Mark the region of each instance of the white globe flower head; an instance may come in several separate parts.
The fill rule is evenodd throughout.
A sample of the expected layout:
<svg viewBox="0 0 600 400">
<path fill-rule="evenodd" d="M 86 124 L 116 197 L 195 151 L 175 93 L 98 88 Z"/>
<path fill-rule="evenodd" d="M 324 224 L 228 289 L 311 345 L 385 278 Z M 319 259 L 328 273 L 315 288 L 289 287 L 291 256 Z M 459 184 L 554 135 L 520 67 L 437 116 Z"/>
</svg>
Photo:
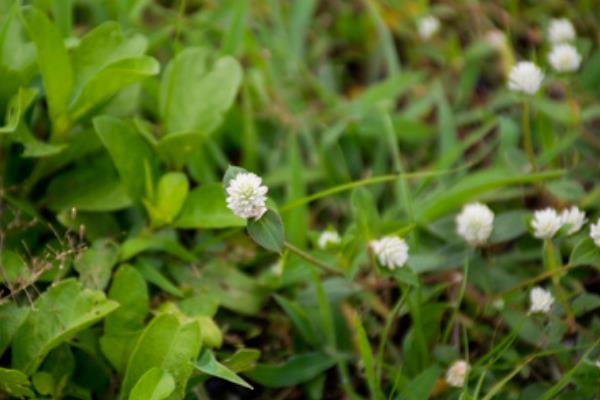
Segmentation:
<svg viewBox="0 0 600 400">
<path fill-rule="evenodd" d="M 531 313 L 549 313 L 551 309 L 554 302 L 554 298 L 552 294 L 548 291 L 540 287 L 534 287 L 530 292 L 530 303 L 531 303 L 529 311 Z"/>
<path fill-rule="evenodd" d="M 560 72 L 573 72 L 577 70 L 581 63 L 582 59 L 576 48 L 569 44 L 559 44 L 554 46 L 548 57 L 549 62 L 555 71 Z"/>
<path fill-rule="evenodd" d="M 445 377 L 446 381 L 450 386 L 457 387 L 463 387 L 467 376 L 470 369 L 470 365 L 464 360 L 457 360 L 450 366 L 446 373 Z"/>
<path fill-rule="evenodd" d="M 577 207 L 573 206 L 570 208 L 562 211 L 561 216 L 562 224 L 568 226 L 569 228 L 567 232 L 568 235 L 571 235 L 579 231 L 586 222 L 586 214 Z"/>
<path fill-rule="evenodd" d="M 484 244 L 490 236 L 493 228 L 494 214 L 486 205 L 479 203 L 472 203 L 464 206 L 460 214 L 458 214 L 456 218 L 457 232 L 469 245 L 476 246 Z"/>
<path fill-rule="evenodd" d="M 370 245 L 379 261 L 381 265 L 393 270 L 393 269 L 402 267 L 408 259 L 408 245 L 404 240 L 396 236 L 386 236 L 376 240 L 371 241 Z"/>
<path fill-rule="evenodd" d="M 569 42 L 574 40 L 576 36 L 575 30 L 572 24 L 569 20 L 564 18 L 558 19 L 552 19 L 548 27 L 548 38 L 551 43 L 554 44 Z"/>
<path fill-rule="evenodd" d="M 520 62 L 513 66 L 509 74 L 508 82 L 508 86 L 510 90 L 527 94 L 528 95 L 534 95 L 539 89 L 544 78 L 544 75 L 540 68 L 533 62 Z"/>
<path fill-rule="evenodd" d="M 226 190 L 227 196 L 227 207 L 232 210 L 235 215 L 245 219 L 253 218 L 257 220 L 261 218 L 267 210 L 266 205 L 268 188 L 262 184 L 262 179 L 254 173 L 244 172 L 240 172 L 230 181 Z"/>
<path fill-rule="evenodd" d="M 341 239 L 339 235 L 336 231 L 323 231 L 320 236 L 318 240 L 318 245 L 320 249 L 325 249 L 331 246 L 335 246 L 338 245 L 341 241 Z"/>
<path fill-rule="evenodd" d="M 590 236 L 591 238 L 594 242 L 596 246 L 600 247 L 600 219 L 598 219 L 596 223 L 591 225 L 590 226 Z"/>
<path fill-rule="evenodd" d="M 418 22 L 417 26 L 419 35 L 422 40 L 428 40 L 439 30 L 440 26 L 440 21 L 436 17 L 432 16 L 428 16 L 421 18 Z"/>
<path fill-rule="evenodd" d="M 534 230 L 534 236 L 539 239 L 551 239 L 562 226 L 562 220 L 558 213 L 554 209 L 550 208 L 545 209 L 536 211 L 533 218 L 531 224 Z"/>
</svg>

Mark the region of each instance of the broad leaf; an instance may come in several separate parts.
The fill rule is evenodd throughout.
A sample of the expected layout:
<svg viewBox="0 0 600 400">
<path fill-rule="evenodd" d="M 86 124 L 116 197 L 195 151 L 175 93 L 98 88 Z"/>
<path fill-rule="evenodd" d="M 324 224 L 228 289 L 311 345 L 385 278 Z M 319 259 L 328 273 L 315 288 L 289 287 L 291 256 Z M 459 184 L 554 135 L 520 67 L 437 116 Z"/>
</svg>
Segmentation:
<svg viewBox="0 0 600 400">
<path fill-rule="evenodd" d="M 11 301 L 0 305 L 0 356 L 2 355 L 13 339 L 16 333 L 29 314 L 30 309 L 26 307 L 19 307 L 15 302 Z"/>
<path fill-rule="evenodd" d="M 29 375 L 35 371 L 50 350 L 74 336 L 78 331 L 82 330 L 100 320 L 118 307 L 118 303 L 106 299 L 102 292 L 85 289 L 74 279 L 69 279 L 51 287 L 34 302 L 32 309 L 27 318 L 18 331 L 12 345 L 12 364 L 14 368 L 19 369 Z"/>
<path fill-rule="evenodd" d="M 160 226 L 171 223 L 179 213 L 188 195 L 189 185 L 186 175 L 178 172 L 172 172 L 162 176 L 159 181 L 155 200 L 145 200 L 144 202 L 151 217 L 153 226 Z"/>
<path fill-rule="evenodd" d="M 205 349 L 194 365 L 196 369 L 206 374 L 226 380 L 249 389 L 253 389 L 252 386 L 245 381 L 234 372 L 222 364 L 217 361 L 212 351 Z"/>
<path fill-rule="evenodd" d="M 247 231 L 254 241 L 266 249 L 272 251 L 280 253 L 282 251 L 284 243 L 284 230 L 282 221 L 279 215 L 276 211 L 269 209 L 258 221 L 253 219 L 248 220 L 247 225 Z"/>
<path fill-rule="evenodd" d="M 22 398 L 23 396 L 32 397 L 35 396 L 31 389 L 31 385 L 26 375 L 20 371 L 12 369 L 0 368 L 0 394 L 5 393 L 12 397 Z"/>
<path fill-rule="evenodd" d="M 174 314 L 161 314 L 153 319 L 144 330 L 131 354 L 122 384 L 121 391 L 121 399 L 127 399 L 131 391 L 140 378 L 150 369 L 157 367 L 169 373 L 174 379 L 176 388 L 174 393 L 168 398 L 177 399 L 183 398 L 186 383 L 193 370 L 193 362 L 198 356 L 201 345 L 200 324 L 194 320 L 186 323 L 179 320 Z"/>
<path fill-rule="evenodd" d="M 80 275 L 80 282 L 86 287 L 91 289 L 104 290 L 110 280 L 112 268 L 117 263 L 119 248 L 114 242 L 106 240 L 100 240 L 93 243 L 93 245 L 84 251 L 76 261 L 74 266 Z"/>
<path fill-rule="evenodd" d="M 309 381 L 325 371 L 335 365 L 335 360 L 325 354 L 317 352 L 294 355 L 282 364 L 258 364 L 254 370 L 246 373 L 252 380 L 268 388 L 277 388 L 297 385 L 301 383 Z"/>
<path fill-rule="evenodd" d="M 150 369 L 141 377 L 132 390 L 128 400 L 162 400 L 167 398 L 175 389 L 175 382 L 171 374 L 157 367 Z"/>
<path fill-rule="evenodd" d="M 175 221 L 173 225 L 179 228 L 195 228 L 215 229 L 233 227 L 242 227 L 246 225 L 246 221 L 238 217 L 226 206 L 225 195 L 221 184 L 217 183 L 212 183 L 199 186 L 190 192 L 178 218 Z"/>
</svg>

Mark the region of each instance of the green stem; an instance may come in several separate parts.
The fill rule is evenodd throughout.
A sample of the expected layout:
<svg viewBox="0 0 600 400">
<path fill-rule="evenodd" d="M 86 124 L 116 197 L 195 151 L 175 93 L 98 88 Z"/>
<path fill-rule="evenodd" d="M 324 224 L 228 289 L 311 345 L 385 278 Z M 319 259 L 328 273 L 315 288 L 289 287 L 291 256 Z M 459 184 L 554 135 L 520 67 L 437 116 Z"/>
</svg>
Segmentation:
<svg viewBox="0 0 600 400">
<path fill-rule="evenodd" d="M 381 379 L 383 364 L 383 357 L 390 330 L 393 322 L 397 316 L 408 295 L 410 291 L 408 290 L 403 290 L 403 294 L 398 300 L 394 307 L 388 315 L 386 319 L 385 325 L 382 333 L 378 350 L 376 365 L 376 381 L 381 383 Z"/>
<path fill-rule="evenodd" d="M 342 273 L 342 271 L 323 262 L 314 257 L 290 243 L 286 241 L 284 243 L 284 247 L 294 254 L 327 272 L 334 274 L 338 274 L 338 275 Z"/>
<path fill-rule="evenodd" d="M 559 301 L 564 310 L 570 327 L 573 326 L 575 319 L 573 312 L 568 304 L 567 297 L 560 283 L 562 272 L 556 262 L 555 251 L 552 239 L 546 239 L 544 242 L 544 246 L 546 254 L 546 266 L 550 274 L 551 272 L 552 281 Z"/>
<path fill-rule="evenodd" d="M 449 320 L 444 333 L 443 339 L 443 343 L 447 343 L 456 317 L 460 308 L 464 295 L 466 289 L 468 273 L 469 269 L 469 249 L 467 248 L 465 252 L 465 258 L 463 266 L 463 275 L 460 288 L 458 297 L 453 307 L 452 313 Z"/>
<path fill-rule="evenodd" d="M 530 125 L 529 104 L 526 99 L 523 103 L 522 128 L 523 134 L 523 141 L 524 147 L 528 157 L 529 162 L 533 171 L 536 171 L 535 153 L 533 147 L 532 135 Z"/>
</svg>

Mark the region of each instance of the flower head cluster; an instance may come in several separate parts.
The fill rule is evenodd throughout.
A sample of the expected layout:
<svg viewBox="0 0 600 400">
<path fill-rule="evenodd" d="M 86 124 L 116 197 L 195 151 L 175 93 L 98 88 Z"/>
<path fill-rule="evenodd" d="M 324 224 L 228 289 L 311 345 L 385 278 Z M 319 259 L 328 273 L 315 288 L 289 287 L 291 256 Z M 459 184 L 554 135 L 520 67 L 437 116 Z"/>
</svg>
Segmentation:
<svg viewBox="0 0 600 400">
<path fill-rule="evenodd" d="M 529 311 L 531 313 L 549 313 L 551 309 L 554 302 L 554 298 L 552 294 L 540 287 L 534 287 L 530 292 L 530 303 L 531 303 Z"/>
<path fill-rule="evenodd" d="M 428 16 L 421 18 L 418 22 L 418 27 L 417 25 L 419 35 L 422 40 L 428 40 L 439 30 L 440 26 L 440 22 L 436 17 L 432 16 Z"/>
<path fill-rule="evenodd" d="M 341 239 L 339 235 L 336 231 L 327 230 L 322 232 L 318 240 L 318 245 L 320 249 L 325 249 L 329 247 L 330 246 L 334 246 L 338 245 L 341 241 Z"/>
<path fill-rule="evenodd" d="M 404 240 L 396 236 L 386 236 L 376 240 L 371 241 L 370 245 L 379 261 L 380 264 L 390 269 L 400 268 L 405 264 L 408 258 L 408 246 Z"/>
<path fill-rule="evenodd" d="M 464 386 L 465 381 L 470 369 L 470 365 L 464 360 L 457 360 L 450 366 L 446 373 L 445 379 L 447 383 L 451 386 L 456 387 L 460 387 Z"/>
<path fill-rule="evenodd" d="M 485 39 L 487 43 L 497 50 L 503 48 L 506 42 L 506 37 L 504 33 L 502 31 L 498 30 L 490 30 L 492 31 L 488 31 L 485 35 Z"/>
<path fill-rule="evenodd" d="M 534 231 L 534 237 L 541 239 L 548 239 L 552 238 L 561 227 L 563 223 L 561 216 L 557 213 L 555 209 L 549 208 L 544 209 L 536 211 L 533 218 L 531 224 Z"/>
<path fill-rule="evenodd" d="M 590 236 L 596 245 L 596 246 L 600 247 L 600 217 L 595 224 L 591 224 L 590 227 Z"/>
<path fill-rule="evenodd" d="M 571 208 L 563 210 L 561 214 L 561 218 L 562 224 L 568 226 L 567 234 L 571 235 L 577 232 L 582 228 L 586 221 L 586 215 L 584 211 L 581 211 L 577 206 L 572 206 Z"/>
<path fill-rule="evenodd" d="M 267 210 L 266 205 L 266 196 L 268 188 L 262 184 L 262 179 L 254 173 L 242 172 L 236 175 L 230 182 L 226 189 L 227 197 L 227 207 L 232 210 L 234 214 L 244 219 L 253 218 L 256 220 L 260 219 Z"/>
<path fill-rule="evenodd" d="M 472 203 L 464 206 L 460 214 L 456 216 L 457 233 L 464 238 L 467 243 L 473 246 L 483 245 L 488 239 L 492 231 L 494 218 L 494 214 L 486 205 L 479 203 Z"/>
<path fill-rule="evenodd" d="M 572 24 L 569 20 L 564 18 L 554 19 L 550 22 L 548 29 L 548 38 L 551 43 L 554 44 L 569 42 L 574 40 L 576 36 L 575 30 Z"/>
<path fill-rule="evenodd" d="M 509 89 L 516 92 L 521 92 L 530 95 L 534 95 L 539 89 L 544 78 L 544 75 L 540 68 L 534 63 L 530 62 L 520 62 L 513 66 L 509 74 L 508 85 Z"/>
<path fill-rule="evenodd" d="M 556 72 L 574 72 L 579 68 L 582 59 L 576 48 L 569 44 L 559 44 L 554 46 L 547 59 Z"/>
</svg>

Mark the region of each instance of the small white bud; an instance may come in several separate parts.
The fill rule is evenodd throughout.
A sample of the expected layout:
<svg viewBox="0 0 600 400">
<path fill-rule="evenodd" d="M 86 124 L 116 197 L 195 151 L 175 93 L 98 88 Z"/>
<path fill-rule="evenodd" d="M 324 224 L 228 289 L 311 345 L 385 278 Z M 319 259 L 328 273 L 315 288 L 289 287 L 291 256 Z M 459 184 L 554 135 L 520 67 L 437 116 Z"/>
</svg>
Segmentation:
<svg viewBox="0 0 600 400">
<path fill-rule="evenodd" d="M 540 287 L 534 287 L 530 292 L 530 299 L 531 305 L 529 311 L 531 313 L 549 313 L 551 309 L 554 302 L 554 298 L 552 294 Z"/>
<path fill-rule="evenodd" d="M 551 239 L 562 226 L 562 219 L 554 209 L 550 208 L 545 209 L 536 211 L 532 220 L 531 224 L 534 230 L 534 236 L 539 239 Z"/>
<path fill-rule="evenodd" d="M 446 373 L 445 377 L 446 381 L 450 386 L 457 387 L 463 387 L 467 376 L 470 369 L 470 365 L 464 360 L 458 360 L 453 363 L 449 368 Z"/>
<path fill-rule="evenodd" d="M 577 207 L 573 205 L 571 208 L 563 210 L 561 214 L 561 220 L 563 225 L 567 225 L 569 228 L 567 232 L 568 235 L 572 235 L 580 230 L 587 220 L 586 219 L 586 214 Z"/>
<path fill-rule="evenodd" d="M 551 43 L 554 44 L 569 42 L 574 40 L 576 36 L 575 30 L 571 22 L 568 19 L 563 18 L 559 19 L 552 19 L 548 27 L 548 38 Z"/>
<path fill-rule="evenodd" d="M 559 44 L 554 46 L 548 57 L 549 62 L 555 71 L 560 72 L 574 72 L 579 68 L 582 59 L 576 48 L 569 44 Z"/>
<path fill-rule="evenodd" d="M 535 94 L 539 89 L 544 78 L 544 74 L 537 65 L 531 62 L 520 62 L 513 66 L 509 74 L 508 86 L 511 91 L 520 92 L 530 95 Z"/>
<path fill-rule="evenodd" d="M 329 247 L 330 246 L 334 246 L 338 245 L 341 241 L 341 239 L 339 235 L 336 231 L 323 231 L 320 236 L 318 240 L 318 245 L 320 249 L 325 249 Z"/>
<path fill-rule="evenodd" d="M 405 264 L 408 259 L 408 246 L 404 240 L 396 236 L 385 236 L 378 240 L 371 241 L 370 245 L 378 259 L 380 264 L 390 269 L 393 269 L 401 267 Z"/>
<path fill-rule="evenodd" d="M 490 236 L 493 228 L 494 214 L 486 205 L 479 203 L 472 203 L 464 206 L 460 214 L 457 215 L 456 219 L 457 233 L 467 241 L 471 246 L 476 246 L 484 244 Z"/>
<path fill-rule="evenodd" d="M 600 247 L 600 217 L 595 224 L 591 224 L 590 227 L 590 236 L 591 238 L 594 242 L 596 246 Z"/>
<path fill-rule="evenodd" d="M 436 17 L 432 16 L 428 16 L 421 18 L 418 22 L 418 33 L 422 40 L 428 40 L 439 30 L 440 26 L 440 22 Z"/>
</svg>

